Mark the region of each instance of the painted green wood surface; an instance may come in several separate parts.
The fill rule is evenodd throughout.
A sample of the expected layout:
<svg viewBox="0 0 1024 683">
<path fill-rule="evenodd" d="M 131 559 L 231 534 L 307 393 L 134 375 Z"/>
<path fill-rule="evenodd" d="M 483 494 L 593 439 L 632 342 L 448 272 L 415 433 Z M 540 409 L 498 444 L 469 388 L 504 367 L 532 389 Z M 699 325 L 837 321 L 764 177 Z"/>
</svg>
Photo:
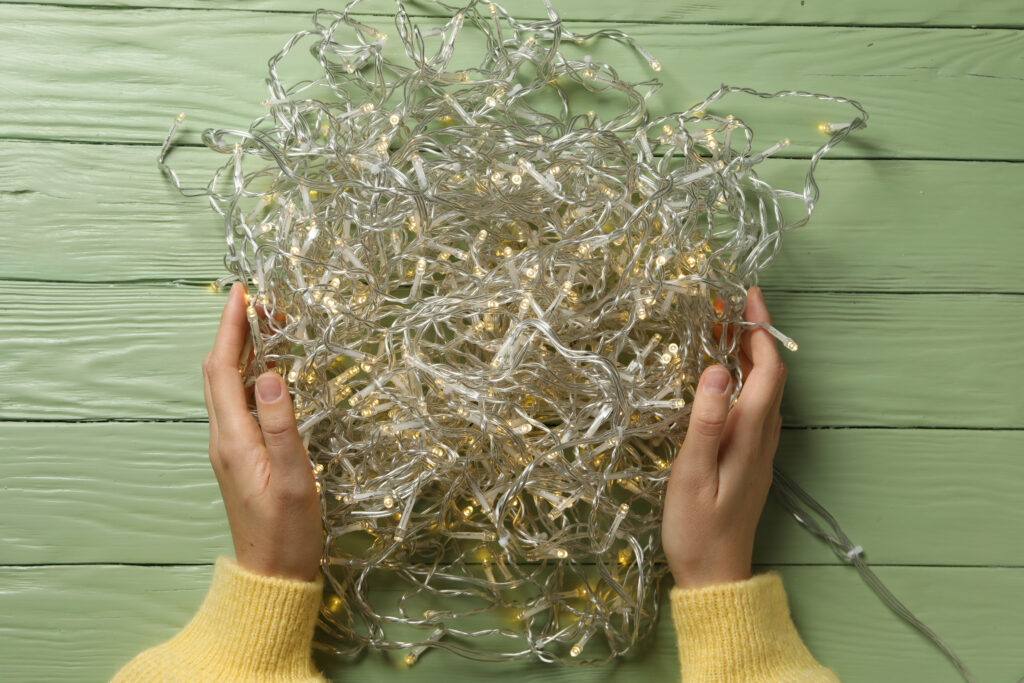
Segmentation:
<svg viewBox="0 0 1024 683">
<path fill-rule="evenodd" d="M 783 2 L 765 2 L 758 0 L 733 0 L 727 3 L 713 3 L 692 1 L 623 3 L 619 0 L 590 0 L 586 3 L 557 0 L 552 3 L 563 19 L 616 22 L 627 21 L 655 22 L 660 24 L 693 23 L 815 25 L 924 26 L 951 26 L 1024 27 L 1024 11 L 1016 0 L 986 0 L 982 2 L 965 2 L 961 0 L 938 0 L 925 4 L 895 3 L 884 0 L 849 0 L 840 4 L 824 0 L 787 0 Z M 99 3 L 94 0 L 38 0 L 38 4 L 125 7 L 191 8 L 198 10 L 265 10 L 283 12 L 311 12 L 324 6 L 341 11 L 349 2 L 329 3 L 306 0 L 146 0 L 109 0 Z M 500 4 L 521 19 L 547 19 L 542 0 L 511 0 Z M 361 0 L 352 14 L 391 14 L 395 6 L 394 0 Z M 423 1 L 405 0 L 410 16 L 430 16 L 439 14 L 436 6 Z M 22 4 L 16 0 L 4 0 L 0 3 Z"/>
<path fill-rule="evenodd" d="M 761 274 L 766 288 L 808 291 L 1024 292 L 1019 256 L 1024 252 L 1024 233 L 1019 222 L 1005 219 L 1019 202 L 1019 188 L 1024 185 L 1024 164 L 971 162 L 831 160 L 823 160 L 815 173 L 823 192 L 811 224 L 787 233 L 775 264 Z M 63 144 L 0 141 L 0 224 L 21 226 L 21 230 L 0 232 L 0 278 L 87 282 L 162 281 L 212 282 L 225 274 L 220 251 L 224 242 L 223 224 L 202 198 L 185 200 L 156 172 L 155 149 L 145 146 Z M 171 163 L 187 185 L 204 185 L 226 157 L 205 148 L 176 150 Z M 786 188 L 802 188 L 807 160 L 776 160 L 761 166 L 761 176 Z"/>
<path fill-rule="evenodd" d="M 836 152 L 835 156 L 903 158 L 1023 159 L 1017 122 L 1024 117 L 1024 38 L 1018 30 L 830 27 L 621 24 L 664 63 L 658 77 L 666 85 L 647 102 L 653 114 L 668 114 L 702 100 L 723 83 L 766 91 L 789 90 L 798 82 L 801 90 L 856 97 L 871 113 L 872 126 Z M 244 128 L 263 112 L 265 62 L 297 30 L 312 26 L 306 15 L 230 11 L 118 10 L 0 5 L 0 65 L 8 88 L 20 96 L 0 99 L 0 137 L 160 143 L 179 110 L 189 115 L 179 141 L 195 143 L 204 127 Z M 825 140 L 816 127 L 824 120 L 854 118 L 852 107 L 804 100 L 765 101 L 745 95 L 731 95 L 713 110 L 733 114 L 754 126 L 762 150 L 783 138 L 792 139 L 791 155 L 809 154 Z M 624 80 L 643 81 L 654 75 L 645 61 L 621 47 L 599 41 L 593 46 L 565 45 L 566 53 L 611 60 Z M 291 83 L 315 64 L 301 48 L 279 66 L 282 78 Z M 468 32 L 464 50 L 454 52 L 451 69 L 475 65 L 474 47 L 483 46 L 478 34 Z M 974 102 L 983 102 L 992 114 L 981 123 L 975 115 Z M 401 49 L 391 41 L 384 51 L 393 55 Z M 576 31 L 600 28 L 577 22 Z M 607 101 L 592 106 L 601 115 Z M 617 112 L 622 102 L 611 100 Z"/>
<path fill-rule="evenodd" d="M 1024 241 L 1019 195 L 1024 175 L 1024 141 L 1017 130 L 1024 111 L 1024 31 L 1024 6 L 1016 0 L 911 2 L 797 0 L 634 3 L 574 0 L 555 4 L 577 29 L 616 27 L 632 33 L 665 64 L 654 109 L 678 111 L 724 82 L 763 89 L 796 88 L 853 97 L 870 109 L 870 125 L 818 167 L 823 196 L 811 224 L 787 235 L 779 259 L 761 276 L 775 323 L 802 344 L 800 352 L 784 356 L 790 367 L 778 463 L 834 513 L 889 587 L 959 652 L 981 681 L 1015 682 L 1024 675 L 1024 519 L 1020 483 L 1024 478 L 1024 316 L 1020 264 Z M 225 295 L 204 288 L 222 274 L 223 229 L 203 201 L 184 199 L 164 183 L 153 160 L 175 113 L 189 114 L 180 142 L 195 144 L 203 128 L 243 126 L 262 112 L 264 62 L 319 4 L 288 0 L 166 0 L 49 1 L 0 6 L 0 681 L 104 680 L 135 653 L 170 636 L 186 622 L 205 593 L 212 559 L 231 548 L 223 509 L 208 461 L 199 363 L 211 343 Z M 759 529 L 754 561 L 783 573 L 796 623 L 813 653 L 849 683 L 864 681 L 958 681 L 955 671 L 930 644 L 891 614 L 857 576 L 770 500 Z M 337 680 L 472 680 L 585 681 L 678 680 L 671 626 L 665 613 L 656 634 L 630 662 L 591 671 L 526 664 L 482 665 L 430 652 L 411 670 L 389 664 L 379 654 L 331 668 Z M 740 97 L 733 112 L 748 117 L 764 146 L 790 136 L 798 158 L 820 143 L 816 123 L 847 110 L 752 104 Z M 205 149 L 177 149 L 170 161 L 198 185 L 223 158 Z M 769 179 L 796 187 L 807 159 L 773 160 Z M 542 17 L 540 1 L 515 3 L 520 17 Z M 651 76 L 641 60 L 622 65 L 627 79 Z M 620 63 L 622 53 L 585 47 L 582 51 Z M 372 0 L 369 11 L 386 13 L 389 0 Z"/>
<path fill-rule="evenodd" d="M 230 537 L 217 485 L 207 458 L 208 426 L 204 423 L 103 423 L 52 423 L 41 429 L 37 423 L 0 423 L 0 487 L 0 521 L 5 543 L 0 549 L 0 564 L 212 562 L 220 553 L 231 552 Z M 1011 539 L 1024 527 L 1024 506 L 1019 505 L 1020 452 L 1024 452 L 1024 431 L 944 430 L 940 439 L 929 429 L 804 429 L 784 428 L 776 462 L 830 509 L 853 539 L 864 547 L 872 565 L 938 565 L 950 562 L 950 548 L 956 548 L 956 563 L 965 566 L 1024 566 L 1024 543 L 992 543 L 992 537 Z M 770 497 L 755 547 L 755 561 L 774 564 L 835 564 L 839 562 L 828 548 L 805 531 Z"/>
<path fill-rule="evenodd" d="M 1024 354 L 1018 353 L 1024 334 L 1024 297 L 1004 294 L 907 295 L 868 293 L 765 293 L 774 324 L 798 341 L 802 348 L 784 358 L 791 369 L 781 410 L 786 424 L 797 426 L 903 426 L 998 428 L 1019 426 L 1024 419 L 1024 394 L 1018 390 L 1024 371 Z M 212 344 L 225 296 L 206 287 L 139 283 L 112 284 L 0 281 L 0 298 L 7 302 L 0 314 L 0 342 L 7 351 L 0 364 L 7 381 L 0 389 L 0 407 L 8 419 L 205 418 L 200 363 Z M 966 363 L 964 349 L 971 349 Z"/>
</svg>

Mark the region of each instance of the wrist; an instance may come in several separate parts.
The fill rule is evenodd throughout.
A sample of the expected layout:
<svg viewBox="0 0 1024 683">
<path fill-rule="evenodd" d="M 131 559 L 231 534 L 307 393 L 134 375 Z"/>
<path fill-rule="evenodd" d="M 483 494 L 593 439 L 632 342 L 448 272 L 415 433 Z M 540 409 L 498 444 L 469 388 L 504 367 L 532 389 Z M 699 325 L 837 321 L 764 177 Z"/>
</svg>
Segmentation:
<svg viewBox="0 0 1024 683">
<path fill-rule="evenodd" d="M 684 590 L 748 580 L 752 577 L 752 569 L 750 563 L 732 565 L 682 568 L 671 567 L 672 576 L 677 587 Z"/>
<path fill-rule="evenodd" d="M 236 563 L 243 569 L 253 574 L 268 578 L 277 578 L 286 580 L 308 582 L 316 581 L 319 574 L 319 565 L 312 566 L 307 563 L 301 565 L 282 562 L 262 561 L 258 559 L 236 554 Z"/>
<path fill-rule="evenodd" d="M 317 539 L 310 538 L 300 544 L 268 543 L 262 541 L 255 543 L 247 543 L 244 536 L 234 541 L 236 562 L 238 566 L 249 572 L 265 577 L 307 582 L 315 581 L 320 574 L 320 562 L 324 545 L 322 540 L 318 546 L 314 544 Z"/>
</svg>

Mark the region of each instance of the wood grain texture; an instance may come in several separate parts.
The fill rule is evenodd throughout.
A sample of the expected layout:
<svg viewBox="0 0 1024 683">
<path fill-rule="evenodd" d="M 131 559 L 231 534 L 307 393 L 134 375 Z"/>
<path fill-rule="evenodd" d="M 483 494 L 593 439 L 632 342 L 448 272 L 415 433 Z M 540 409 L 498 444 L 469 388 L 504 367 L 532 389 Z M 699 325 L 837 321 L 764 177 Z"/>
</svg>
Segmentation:
<svg viewBox="0 0 1024 683">
<path fill-rule="evenodd" d="M 105 680 L 139 651 L 168 639 L 186 623 L 205 595 L 212 569 L 208 567 L 133 567 L 97 566 L 0 568 L 0 634 L 0 676 L 23 683 L 60 680 Z M 951 664 L 924 638 L 893 616 L 849 567 L 780 567 L 794 620 L 812 654 L 845 681 L 920 681 L 954 683 L 960 680 Z M 992 568 L 945 569 L 900 567 L 878 569 L 879 576 L 959 653 L 981 681 L 1013 682 L 1024 672 L 1018 653 L 1024 630 L 1013 596 L 1024 593 L 1024 570 Z M 520 662 L 493 664 L 470 662 L 442 652 L 429 652 L 411 669 L 400 663 L 402 653 L 370 653 L 352 662 L 319 655 L 316 662 L 337 681 L 379 682 L 460 680 L 522 680 L 548 683 L 678 680 L 677 653 L 670 616 L 665 609 L 654 634 L 642 646 L 640 655 L 596 669 L 538 665 Z"/>
<path fill-rule="evenodd" d="M 656 24 L 623 24 L 618 26 L 649 48 L 665 65 L 658 78 L 666 85 L 648 101 L 653 115 L 681 110 L 701 100 L 724 83 L 770 91 L 798 88 L 861 100 L 872 116 L 870 127 L 835 152 L 836 157 L 1024 159 L 1024 146 L 1015 123 L 1024 116 L 1024 34 L 1013 30 L 681 25 L 669 31 Z M 307 15 L 219 11 L 197 13 L 168 10 L 108 10 L 25 5 L 0 5 L 0 68 L 5 74 L 5 88 L 19 96 L 0 99 L 0 137 L 160 143 L 179 110 L 190 115 L 179 141 L 197 143 L 199 132 L 207 127 L 244 128 L 263 112 L 265 62 L 296 30 L 310 27 Z M 784 137 L 793 139 L 792 155 L 807 155 L 825 140 L 816 128 L 823 119 L 852 119 L 852 108 L 792 99 L 772 102 L 735 94 L 716 105 L 715 112 L 734 114 L 753 125 L 761 149 Z M 624 49 L 600 40 L 595 46 L 566 46 L 566 54 L 589 54 L 617 65 L 623 78 L 642 81 L 654 75 L 645 62 Z M 280 67 L 286 82 L 309 77 L 314 65 L 301 48 Z M 452 60 L 452 68 L 469 66 L 480 42 L 478 34 L 470 34 Z M 978 127 L 972 114 L 978 101 L 997 113 Z M 596 100 L 593 108 L 599 113 L 620 109 L 620 102 Z M 581 22 L 574 27 L 582 31 L 601 27 Z M 385 49 L 397 54 L 396 40 Z"/>
<path fill-rule="evenodd" d="M 173 563 L 212 562 L 219 554 L 233 552 L 220 494 L 207 457 L 208 426 L 203 423 L 130 423 L 70 424 L 0 423 L 0 487 L 0 564 L 91 563 Z M 1019 483 L 1024 477 L 1024 431 L 953 431 L 937 436 L 929 430 L 783 430 L 776 462 L 835 515 L 851 538 L 864 547 L 870 564 L 948 565 L 953 547 L 958 565 L 1024 566 L 1024 545 L 1010 542 L 993 543 L 991 538 L 1014 539 L 1024 527 L 1024 510 L 1019 503 Z M 772 564 L 840 564 L 829 548 L 804 529 L 770 496 L 758 533 L 754 561 Z"/>
<path fill-rule="evenodd" d="M 208 423 L 118 423 L 76 424 L 0 423 L 0 450 L 7 455 L 0 462 L 0 564 L 103 562 L 163 563 L 211 562 L 221 553 L 234 554 L 220 492 L 208 458 Z"/>
<path fill-rule="evenodd" d="M 930 295 L 908 296 L 876 294 L 768 293 L 765 297 L 775 325 L 799 342 L 801 349 L 784 357 L 790 369 L 782 411 L 787 425 L 863 425 L 1016 428 L 1024 421 L 1024 397 L 1017 389 L 1024 367 L 1024 297 L 1005 295 Z M 8 302 L 0 312 L 0 342 L 5 350 L 0 369 L 8 381 L 0 387 L 0 406 L 6 419 L 205 418 L 200 366 L 213 341 L 226 295 L 205 288 L 132 285 L 0 282 L 0 299 Z"/>
<path fill-rule="evenodd" d="M 590 0 L 583 2 L 556 1 L 551 4 L 564 19 L 614 22 L 697 23 L 812 25 L 927 26 L 961 27 L 984 26 L 1024 28 L 1024 11 L 1015 0 L 988 0 L 976 3 L 967 3 L 960 0 L 940 0 L 929 3 L 893 3 L 882 0 L 854 0 L 838 4 L 820 0 L 791 0 L 768 2 L 757 0 L 738 0 L 727 3 L 713 3 L 682 0 L 655 2 L 623 3 L 617 0 Z M 313 12 L 326 4 L 307 0 L 146 0 L 146 7 L 264 11 Z M 500 3 L 521 19 L 548 19 L 541 0 Z M 395 3 L 390 0 L 360 1 L 353 11 L 353 15 L 393 14 Z M 427 3 L 406 0 L 409 16 L 435 16 L 439 9 Z M 96 0 L 35 0 L 35 4 L 97 6 Z M 137 0 L 104 0 L 103 7 L 138 7 L 141 3 Z M 340 10 L 348 3 L 344 2 L 331 6 Z"/>
<path fill-rule="evenodd" d="M 762 273 L 761 285 L 769 288 L 808 291 L 900 291 L 1023 292 L 1018 256 L 1024 252 L 1024 234 L 1019 221 L 1004 219 L 1015 211 L 1024 179 L 1024 164 L 1005 163 L 826 160 L 819 165 L 816 176 L 823 192 L 809 225 L 787 233 L 776 262 Z M 156 168 L 156 148 L 143 146 L 93 145 L 35 142 L 0 142 L 0 224 L 18 228 L 0 231 L 0 277 L 14 279 L 65 280 L 101 282 L 143 280 L 213 281 L 226 274 L 221 258 L 226 251 L 223 224 L 204 199 L 182 197 Z M 226 157 L 209 150 L 184 148 L 171 154 L 172 166 L 189 186 L 203 185 Z M 806 160 L 775 160 L 760 167 L 759 176 L 785 189 L 802 188 Z"/>
</svg>

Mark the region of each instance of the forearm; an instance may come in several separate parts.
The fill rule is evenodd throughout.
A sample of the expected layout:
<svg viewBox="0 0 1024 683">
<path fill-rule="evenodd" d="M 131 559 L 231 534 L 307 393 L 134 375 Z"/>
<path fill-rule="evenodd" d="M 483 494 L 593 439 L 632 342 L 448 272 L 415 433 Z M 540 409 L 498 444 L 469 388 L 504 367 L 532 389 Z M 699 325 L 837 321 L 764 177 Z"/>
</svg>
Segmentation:
<svg viewBox="0 0 1024 683">
<path fill-rule="evenodd" d="M 793 624 L 781 578 L 776 572 L 754 575 L 751 579 L 691 589 L 672 588 L 670 592 L 671 611 L 676 632 L 683 683 L 717 682 L 722 683 L 839 683 L 834 673 L 817 662 L 806 647 Z"/>
<path fill-rule="evenodd" d="M 115 675 L 113 682 L 146 681 L 208 680 L 302 682 L 325 681 L 312 663 L 311 647 L 323 586 L 322 578 L 309 582 L 257 575 L 241 567 L 232 558 L 222 557 L 217 561 L 210 589 L 198 612 L 185 628 L 167 642 L 141 653 Z"/>
</svg>

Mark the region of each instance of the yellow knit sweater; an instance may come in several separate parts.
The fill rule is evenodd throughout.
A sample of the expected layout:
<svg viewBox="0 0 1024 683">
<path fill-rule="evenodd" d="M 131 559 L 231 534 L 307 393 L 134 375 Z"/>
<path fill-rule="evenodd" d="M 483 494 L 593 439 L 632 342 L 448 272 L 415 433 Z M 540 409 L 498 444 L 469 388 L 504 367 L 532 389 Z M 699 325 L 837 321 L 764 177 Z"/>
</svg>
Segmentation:
<svg viewBox="0 0 1024 683">
<path fill-rule="evenodd" d="M 167 642 L 142 652 L 115 675 L 113 682 L 150 681 L 312 682 L 325 680 L 312 663 L 311 648 L 324 579 L 308 582 L 257 575 L 239 566 L 233 559 L 223 556 L 217 560 L 211 587 L 199 610 L 184 629 Z M 815 661 L 800 638 L 791 619 L 783 586 L 778 572 L 770 572 L 742 581 L 689 590 L 673 587 L 670 592 L 671 612 L 676 631 L 683 683 L 723 682 L 748 683 L 838 683 L 838 677 Z"/>
</svg>

